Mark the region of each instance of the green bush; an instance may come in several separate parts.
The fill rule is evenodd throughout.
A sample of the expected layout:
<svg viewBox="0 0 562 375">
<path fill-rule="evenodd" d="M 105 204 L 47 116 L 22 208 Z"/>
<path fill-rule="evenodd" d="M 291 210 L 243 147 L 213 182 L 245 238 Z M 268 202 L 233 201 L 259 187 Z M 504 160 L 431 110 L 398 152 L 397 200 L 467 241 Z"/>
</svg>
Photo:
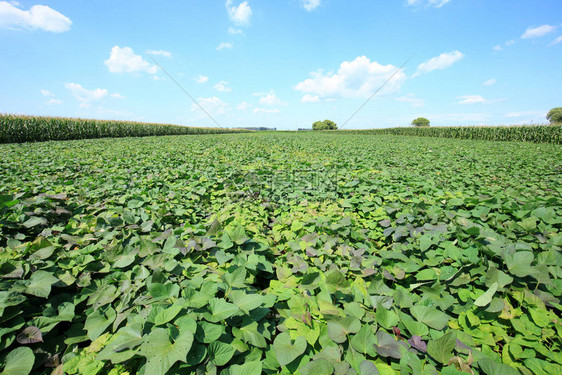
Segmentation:
<svg viewBox="0 0 562 375">
<path fill-rule="evenodd" d="M 553 125 L 562 124 L 562 107 L 556 107 L 558 108 L 554 108 L 549 111 L 546 117 L 549 122 Z"/>
<path fill-rule="evenodd" d="M 421 117 L 414 119 L 411 124 L 416 127 L 429 127 L 430 125 L 430 121 L 426 118 Z"/>
<path fill-rule="evenodd" d="M 337 124 L 333 121 L 326 119 L 328 120 L 314 122 L 312 126 L 314 131 L 315 130 L 337 130 Z"/>
</svg>

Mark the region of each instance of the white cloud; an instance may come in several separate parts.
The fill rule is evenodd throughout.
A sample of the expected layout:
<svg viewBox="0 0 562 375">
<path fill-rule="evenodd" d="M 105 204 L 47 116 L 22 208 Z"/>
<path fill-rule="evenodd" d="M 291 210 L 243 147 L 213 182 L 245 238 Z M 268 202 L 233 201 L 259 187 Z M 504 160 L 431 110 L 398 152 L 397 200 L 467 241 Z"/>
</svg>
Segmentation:
<svg viewBox="0 0 562 375">
<path fill-rule="evenodd" d="M 234 35 L 243 35 L 243 31 L 242 30 L 231 27 L 229 27 L 228 32 L 229 34 Z"/>
<path fill-rule="evenodd" d="M 209 79 L 210 78 L 201 74 L 200 74 L 195 78 L 196 82 L 201 84 L 206 83 Z"/>
<path fill-rule="evenodd" d="M 407 0 L 407 5 L 410 6 L 416 6 L 421 5 L 432 6 L 438 8 L 439 8 L 450 2 L 450 0 Z"/>
<path fill-rule="evenodd" d="M 70 30 L 72 22 L 69 18 L 49 7 L 44 5 L 34 5 L 28 10 L 18 9 L 19 3 L 13 2 L 0 1 L 0 28 L 18 29 L 20 28 L 32 30 L 38 29 L 58 33 Z"/>
<path fill-rule="evenodd" d="M 233 48 L 233 44 L 232 43 L 222 42 L 215 48 L 219 51 L 223 49 L 231 49 Z"/>
<path fill-rule="evenodd" d="M 246 26 L 250 24 L 250 19 L 252 15 L 252 11 L 247 1 L 244 1 L 237 6 L 232 6 L 232 0 L 227 0 L 225 4 L 231 21 L 237 25 Z"/>
<path fill-rule="evenodd" d="M 114 46 L 111 50 L 109 59 L 105 60 L 104 63 L 112 73 L 128 73 L 145 72 L 151 74 L 156 74 L 158 71 L 158 67 L 149 63 L 140 56 L 135 54 L 133 50 L 129 47 L 124 47 Z"/>
<path fill-rule="evenodd" d="M 52 98 L 45 104 L 50 105 L 58 105 L 63 104 L 63 101 L 55 98 Z"/>
<path fill-rule="evenodd" d="M 253 111 L 254 113 L 259 114 L 279 114 L 282 112 L 278 109 L 262 108 L 255 108 Z"/>
<path fill-rule="evenodd" d="M 109 96 L 116 99 L 126 99 L 126 97 L 118 93 L 114 93 Z"/>
<path fill-rule="evenodd" d="M 505 42 L 504 45 L 499 44 L 493 47 L 493 50 L 498 51 L 499 51 L 503 50 L 504 46 L 508 47 L 513 45 L 517 42 L 516 41 L 512 39 Z"/>
<path fill-rule="evenodd" d="M 486 81 L 483 84 L 487 86 L 492 86 L 496 84 L 497 83 L 496 79 L 490 79 Z"/>
<path fill-rule="evenodd" d="M 543 26 L 533 27 L 529 27 L 521 37 L 523 39 L 529 39 L 534 38 L 541 37 L 556 30 L 557 26 L 545 25 L 541 25 Z"/>
<path fill-rule="evenodd" d="M 321 5 L 321 0 L 301 0 L 302 5 L 304 9 L 310 12 L 317 8 L 317 7 Z"/>
<path fill-rule="evenodd" d="M 395 98 L 395 100 L 400 101 L 398 102 L 403 102 L 411 104 L 414 107 L 421 107 L 425 105 L 425 101 L 422 99 L 416 97 L 412 94 L 408 94 L 408 95 Z"/>
<path fill-rule="evenodd" d="M 510 46 L 515 44 L 517 42 L 514 40 L 508 40 L 510 41 L 506 41 L 505 44 L 506 46 Z"/>
<path fill-rule="evenodd" d="M 498 51 L 504 50 L 502 49 L 504 48 L 500 45 L 497 45 L 493 47 L 493 50 Z"/>
<path fill-rule="evenodd" d="M 536 117 L 545 118 L 546 116 L 546 112 L 542 111 L 522 111 L 520 112 L 514 112 L 506 113 L 504 117 L 510 118 L 531 117 Z"/>
<path fill-rule="evenodd" d="M 65 86 L 80 103 L 80 107 L 85 108 L 90 107 L 91 103 L 94 102 L 99 101 L 108 96 L 109 94 L 107 89 L 102 89 L 98 88 L 93 90 L 88 90 L 84 88 L 79 84 L 75 83 L 66 83 Z"/>
<path fill-rule="evenodd" d="M 302 103 L 315 103 L 320 102 L 320 100 L 319 96 L 315 96 L 308 94 L 307 94 L 303 96 L 301 100 Z"/>
<path fill-rule="evenodd" d="M 230 86 L 229 88 L 229 83 L 226 81 L 221 81 L 214 85 L 214 87 L 215 89 L 220 92 L 230 92 L 231 90 Z"/>
<path fill-rule="evenodd" d="M 423 73 L 427 73 L 436 70 L 442 70 L 447 68 L 451 66 L 455 63 L 462 59 L 465 56 L 460 52 L 456 50 L 450 52 L 444 53 L 425 62 L 419 65 L 417 71 L 413 76 L 417 76 Z"/>
<path fill-rule="evenodd" d="M 478 95 L 463 95 L 465 96 L 460 96 L 456 98 L 461 100 L 457 103 L 460 104 L 485 104 L 490 103 L 490 101 Z"/>
<path fill-rule="evenodd" d="M 307 79 L 297 84 L 295 89 L 304 93 L 315 94 L 321 98 L 332 97 L 346 97 L 355 98 L 360 97 L 365 98 L 371 95 L 396 71 L 397 67 L 392 65 L 382 65 L 375 61 L 371 62 L 370 59 L 364 56 L 360 56 L 354 60 L 341 63 L 337 73 L 324 73 L 321 71 L 311 73 L 312 78 Z M 400 70 L 388 83 L 383 92 L 393 92 L 398 90 L 406 79 L 406 75 Z"/>
<path fill-rule="evenodd" d="M 259 102 L 263 105 L 273 106 L 274 105 L 286 105 L 288 104 L 278 99 L 273 90 L 268 93 L 262 94 L 258 96 L 261 96 Z"/>
<path fill-rule="evenodd" d="M 227 104 L 217 97 L 211 97 L 209 98 L 197 98 L 198 103 L 209 113 L 215 115 L 224 115 L 227 108 Z M 200 112 L 201 108 L 194 103 L 191 107 L 191 112 Z"/>
<path fill-rule="evenodd" d="M 54 97 L 55 95 L 50 91 L 45 89 L 41 89 L 40 91 L 43 96 L 50 97 Z"/>
<path fill-rule="evenodd" d="M 244 110 L 248 109 L 251 105 L 250 104 L 246 102 L 241 102 L 243 103 L 238 104 L 236 108 L 238 110 Z"/>
<path fill-rule="evenodd" d="M 553 41 L 549 44 L 549 46 L 553 46 L 562 42 L 562 35 L 558 37 Z"/>
<path fill-rule="evenodd" d="M 147 50 L 146 53 L 152 55 L 161 56 L 169 58 L 172 58 L 172 56 L 171 52 L 163 50 Z"/>
</svg>

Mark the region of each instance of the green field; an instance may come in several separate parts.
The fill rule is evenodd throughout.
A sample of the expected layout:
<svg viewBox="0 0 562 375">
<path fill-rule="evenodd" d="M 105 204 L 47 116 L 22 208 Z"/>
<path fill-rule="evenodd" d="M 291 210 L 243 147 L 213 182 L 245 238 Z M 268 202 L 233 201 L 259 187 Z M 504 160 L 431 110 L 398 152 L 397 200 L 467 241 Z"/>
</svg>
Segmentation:
<svg viewBox="0 0 562 375">
<path fill-rule="evenodd" d="M 104 139 L 0 145 L 0 366 L 6 374 L 50 373 L 105 374 L 324 374 L 562 374 L 562 251 L 562 146 L 556 144 L 488 141 L 350 133 L 267 133 L 195 135 Z"/>
</svg>

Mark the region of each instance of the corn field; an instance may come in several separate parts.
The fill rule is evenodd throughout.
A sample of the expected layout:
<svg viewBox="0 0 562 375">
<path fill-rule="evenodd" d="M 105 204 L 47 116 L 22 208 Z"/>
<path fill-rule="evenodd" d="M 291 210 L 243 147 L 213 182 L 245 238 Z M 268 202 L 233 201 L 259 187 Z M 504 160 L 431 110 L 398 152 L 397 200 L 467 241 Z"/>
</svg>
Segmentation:
<svg viewBox="0 0 562 375">
<path fill-rule="evenodd" d="M 351 130 L 347 132 L 365 134 L 398 135 L 412 136 L 431 137 L 464 139 L 498 141 L 514 141 L 544 143 L 562 144 L 562 126 L 556 125 L 533 125 L 531 126 L 501 126 L 491 127 L 471 126 L 455 127 L 393 128 L 381 129 L 359 130 Z"/>
<path fill-rule="evenodd" d="M 194 134 L 213 134 L 239 132 L 244 131 L 233 129 L 189 127 L 182 126 L 120 121 L 110 121 L 73 118 L 43 117 L 11 115 L 0 115 L 0 143 L 13 143 L 34 142 L 56 140 L 70 140 L 100 138 L 133 137 Z"/>
</svg>

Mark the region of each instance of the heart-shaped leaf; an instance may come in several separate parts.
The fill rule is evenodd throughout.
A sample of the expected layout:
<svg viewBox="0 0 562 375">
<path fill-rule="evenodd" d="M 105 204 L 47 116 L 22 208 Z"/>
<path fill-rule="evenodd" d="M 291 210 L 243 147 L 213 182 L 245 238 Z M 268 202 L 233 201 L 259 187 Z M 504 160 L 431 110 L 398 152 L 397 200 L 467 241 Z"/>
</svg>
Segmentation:
<svg viewBox="0 0 562 375">
<path fill-rule="evenodd" d="M 275 353 L 276 357 L 278 361 L 281 366 L 285 366 L 294 361 L 298 357 L 305 352 L 308 345 L 306 339 L 302 337 L 298 337 L 293 341 L 289 333 L 285 332 L 278 334 L 273 343 L 273 349 Z"/>
</svg>

